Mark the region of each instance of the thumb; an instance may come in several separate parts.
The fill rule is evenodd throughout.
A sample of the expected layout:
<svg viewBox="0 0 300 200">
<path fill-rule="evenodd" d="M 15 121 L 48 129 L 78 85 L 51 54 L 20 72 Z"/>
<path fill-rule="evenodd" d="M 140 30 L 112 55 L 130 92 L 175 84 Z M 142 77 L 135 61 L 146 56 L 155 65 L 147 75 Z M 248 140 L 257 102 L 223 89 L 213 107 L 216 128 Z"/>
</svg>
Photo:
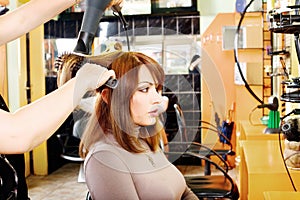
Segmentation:
<svg viewBox="0 0 300 200">
<path fill-rule="evenodd" d="M 116 76 L 114 71 L 112 70 L 107 70 L 109 71 L 105 71 L 101 76 L 100 75 L 98 80 L 97 83 L 97 88 L 98 88 L 104 84 L 111 78 L 115 78 Z"/>
</svg>

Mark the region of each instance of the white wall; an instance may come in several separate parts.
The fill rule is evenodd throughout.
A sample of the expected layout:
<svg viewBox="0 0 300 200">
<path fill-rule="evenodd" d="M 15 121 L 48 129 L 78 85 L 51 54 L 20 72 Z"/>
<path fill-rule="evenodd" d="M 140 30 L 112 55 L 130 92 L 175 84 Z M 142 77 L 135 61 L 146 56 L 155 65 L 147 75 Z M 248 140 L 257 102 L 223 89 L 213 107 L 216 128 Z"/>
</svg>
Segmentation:
<svg viewBox="0 0 300 200">
<path fill-rule="evenodd" d="M 226 13 L 235 12 L 235 4 L 236 0 L 198 0 L 198 10 L 200 13 L 201 18 L 200 19 L 200 29 L 201 33 L 199 34 L 202 34 L 210 24 L 215 17 L 218 13 Z"/>
<path fill-rule="evenodd" d="M 229 12 L 234 12 L 235 10 L 235 4 L 236 0 L 198 0 L 198 6 L 200 13 L 201 16 L 215 16 L 217 13 L 222 12 L 224 13 Z"/>
</svg>

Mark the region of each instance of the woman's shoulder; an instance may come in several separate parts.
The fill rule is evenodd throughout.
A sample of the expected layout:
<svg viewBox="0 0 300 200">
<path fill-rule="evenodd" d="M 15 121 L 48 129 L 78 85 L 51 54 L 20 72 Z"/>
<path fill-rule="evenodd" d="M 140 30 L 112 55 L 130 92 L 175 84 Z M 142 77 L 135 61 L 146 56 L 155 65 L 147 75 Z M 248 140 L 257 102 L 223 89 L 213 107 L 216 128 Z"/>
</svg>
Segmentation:
<svg viewBox="0 0 300 200">
<path fill-rule="evenodd" d="M 98 152 L 107 151 L 114 153 L 112 152 L 118 152 L 117 148 L 120 148 L 120 146 L 116 141 L 113 135 L 109 134 L 108 135 L 104 135 L 100 140 L 93 145 L 91 147 L 89 150 L 89 154 L 94 154 Z"/>
<path fill-rule="evenodd" d="M 126 163 L 116 146 L 107 143 L 102 141 L 98 141 L 100 142 L 95 143 L 91 149 L 90 150 L 85 160 L 85 165 L 92 163 L 97 163 L 115 170 L 126 172 L 128 172 L 129 171 Z"/>
<path fill-rule="evenodd" d="M 112 139 L 108 139 L 106 138 L 105 140 L 101 140 L 95 143 L 89 150 L 88 156 L 93 156 L 97 157 L 100 156 L 107 155 L 119 157 L 121 156 L 120 153 L 123 149 L 119 146 L 117 142 L 116 142 Z"/>
<path fill-rule="evenodd" d="M 97 142 L 93 145 L 89 151 L 89 152 L 94 153 L 102 151 L 108 151 L 115 152 L 116 150 L 116 146 L 112 144 L 108 143 L 104 141 L 99 141 Z"/>
</svg>

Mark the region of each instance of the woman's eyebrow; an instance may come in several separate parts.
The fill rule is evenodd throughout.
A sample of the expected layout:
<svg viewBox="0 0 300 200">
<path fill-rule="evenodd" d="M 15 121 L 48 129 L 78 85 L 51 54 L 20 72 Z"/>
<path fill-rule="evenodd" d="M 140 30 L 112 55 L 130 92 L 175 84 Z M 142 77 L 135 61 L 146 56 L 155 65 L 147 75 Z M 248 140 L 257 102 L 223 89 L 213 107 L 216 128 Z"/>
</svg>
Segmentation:
<svg viewBox="0 0 300 200">
<path fill-rule="evenodd" d="M 148 81 L 142 81 L 138 83 L 138 85 L 145 84 L 147 84 L 154 85 L 155 83 Z"/>
</svg>

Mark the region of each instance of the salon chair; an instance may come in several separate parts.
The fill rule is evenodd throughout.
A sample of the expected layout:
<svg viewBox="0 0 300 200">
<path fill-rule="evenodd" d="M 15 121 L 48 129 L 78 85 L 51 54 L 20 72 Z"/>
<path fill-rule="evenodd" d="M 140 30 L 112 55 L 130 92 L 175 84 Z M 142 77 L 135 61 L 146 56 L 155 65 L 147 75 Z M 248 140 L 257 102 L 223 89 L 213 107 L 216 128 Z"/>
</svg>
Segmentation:
<svg viewBox="0 0 300 200">
<path fill-rule="evenodd" d="M 193 140 L 189 141 L 190 136 L 188 136 L 184 115 L 180 105 L 174 103 L 174 106 L 177 118 L 177 121 L 179 129 L 177 134 L 172 141 L 169 141 L 169 152 L 165 152 L 169 159 L 174 165 L 179 165 L 191 164 L 193 163 L 197 165 L 202 163 L 199 163 L 199 159 L 193 159 L 185 157 L 181 157 L 181 154 L 187 151 L 195 152 L 207 157 L 209 160 L 212 156 L 216 155 L 210 151 L 202 151 L 202 149 L 199 149 L 197 145 L 190 145 L 193 143 L 199 143 L 196 138 L 198 137 L 195 135 Z M 219 137 L 223 137 L 227 144 L 222 144 L 221 147 L 210 147 L 215 151 L 224 158 L 229 155 L 235 155 L 235 152 L 233 150 L 233 146 L 228 138 L 221 132 L 217 128 L 217 127 L 210 123 L 204 121 L 200 121 L 201 125 L 197 128 L 202 131 L 206 130 L 207 134 L 216 134 L 215 136 Z M 210 167 L 211 165 L 209 161 L 205 162 L 205 166 L 204 170 L 206 175 L 210 175 L 211 171 Z M 204 144 L 207 146 L 212 146 L 212 144 Z"/>
<path fill-rule="evenodd" d="M 219 141 L 214 144 L 210 144 L 202 143 L 205 145 L 210 147 L 211 148 L 220 155 L 227 161 L 227 156 L 233 156 L 235 155 L 235 151 L 233 150 L 233 146 L 231 142 L 226 136 L 226 135 L 221 132 L 217 127 L 210 123 L 205 121 L 200 121 L 201 125 L 201 126 L 197 127 L 202 131 L 202 135 L 205 130 L 207 134 L 215 134 L 219 139 Z M 210 164 L 209 162 L 205 162 L 206 167 L 205 168 L 205 172 L 208 176 L 211 173 L 210 168 Z M 196 147 L 192 145 L 189 147 L 189 151 L 197 150 L 197 147 Z M 211 152 L 208 152 L 206 155 L 207 159 L 208 158 L 215 155 Z M 220 140 L 221 137 L 223 142 L 219 142 Z"/>
<path fill-rule="evenodd" d="M 67 160 L 76 162 L 80 162 L 84 161 L 79 155 L 79 151 L 78 153 L 79 147 L 80 139 L 74 136 L 70 135 L 66 133 L 60 133 L 62 134 L 57 134 L 57 137 L 62 147 L 62 152 L 61 157 Z"/>
<path fill-rule="evenodd" d="M 203 160 L 211 165 L 215 167 L 215 173 L 208 175 L 200 175 L 199 173 L 191 175 L 184 175 L 187 184 L 199 199 L 218 199 L 223 198 L 235 200 L 239 200 L 239 190 L 237 185 L 228 173 L 228 166 L 226 162 L 218 153 L 211 149 L 203 145 L 199 144 L 192 144 L 198 146 L 199 149 L 202 149 L 214 154 L 223 164 L 222 166 L 218 164 L 214 161 L 205 156 L 198 153 L 187 151 L 182 154 L 182 157 L 189 157 L 195 159 Z"/>
<path fill-rule="evenodd" d="M 174 162 L 181 162 L 181 160 L 177 160 L 178 156 L 179 158 L 181 154 L 186 151 L 186 150 L 189 146 L 191 142 L 188 138 L 184 116 L 181 108 L 179 104 L 177 103 L 173 104 L 176 116 L 176 119 L 173 119 L 177 125 L 178 126 L 178 130 L 174 136 L 173 134 L 172 140 L 170 140 L 168 141 L 169 151 L 164 153 L 167 155 L 167 156 L 170 162 L 172 162 L 174 165 Z"/>
<path fill-rule="evenodd" d="M 74 136 L 73 133 L 73 125 L 74 127 L 73 115 L 71 114 L 67 120 L 65 122 L 56 135 L 61 146 L 62 150 L 61 154 L 60 155 L 64 160 L 72 162 L 76 162 L 81 163 L 78 178 L 78 182 L 85 182 L 84 174 L 83 169 L 83 165 L 84 159 L 79 156 L 79 150 L 80 138 Z"/>
</svg>

